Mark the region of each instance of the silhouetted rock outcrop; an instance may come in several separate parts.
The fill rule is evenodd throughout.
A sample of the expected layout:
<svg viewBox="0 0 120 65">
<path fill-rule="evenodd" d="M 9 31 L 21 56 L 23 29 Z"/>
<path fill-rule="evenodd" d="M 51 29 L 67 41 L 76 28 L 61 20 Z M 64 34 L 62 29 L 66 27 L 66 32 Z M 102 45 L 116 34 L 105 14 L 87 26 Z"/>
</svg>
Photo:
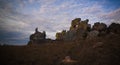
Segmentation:
<svg viewBox="0 0 120 65">
<path fill-rule="evenodd" d="M 61 32 L 56 33 L 56 40 L 72 41 L 76 40 L 89 39 L 94 39 L 98 37 L 104 36 L 108 34 L 108 32 L 120 34 L 120 24 L 112 23 L 108 28 L 107 25 L 104 23 L 97 22 L 95 23 L 94 24 L 91 29 L 91 24 L 88 24 L 89 20 L 87 19 L 83 21 L 82 22 L 81 18 L 77 18 L 73 20 L 72 20 L 70 28 L 68 31 L 65 31 L 65 30 Z"/>
<path fill-rule="evenodd" d="M 120 24 L 116 23 L 112 23 L 108 28 L 108 32 L 120 34 Z"/>
<path fill-rule="evenodd" d="M 103 31 L 105 31 L 107 29 L 107 25 L 104 23 L 97 22 L 95 23 L 94 24 L 92 29 L 100 32 Z"/>
<path fill-rule="evenodd" d="M 38 31 L 38 28 L 36 28 L 35 31 L 35 33 L 31 35 L 30 36 L 30 40 L 28 44 L 30 44 L 35 43 L 33 44 L 38 44 L 42 43 L 46 41 L 46 32 L 45 31 L 41 32 Z"/>
<path fill-rule="evenodd" d="M 116 34 L 120 34 L 120 24 L 116 23 L 112 23 L 111 25 L 107 27 L 108 26 L 104 23 L 96 22 L 91 28 L 91 24 L 88 24 L 89 20 L 90 19 L 83 20 L 82 22 L 81 18 L 75 18 L 75 19 L 71 21 L 71 25 L 69 30 L 68 31 L 64 30 L 60 32 L 57 32 L 56 35 L 56 40 L 53 40 L 57 42 L 58 41 L 72 41 L 87 40 L 93 40 L 99 37 L 101 37 L 109 34 L 110 33 Z M 30 40 L 28 44 L 35 43 L 33 44 L 37 44 L 44 43 L 52 42 L 54 41 L 50 39 L 46 39 L 46 33 L 45 31 L 41 32 L 38 31 L 38 28 L 36 28 L 35 31 L 35 33 L 31 35 L 30 36 Z"/>
</svg>

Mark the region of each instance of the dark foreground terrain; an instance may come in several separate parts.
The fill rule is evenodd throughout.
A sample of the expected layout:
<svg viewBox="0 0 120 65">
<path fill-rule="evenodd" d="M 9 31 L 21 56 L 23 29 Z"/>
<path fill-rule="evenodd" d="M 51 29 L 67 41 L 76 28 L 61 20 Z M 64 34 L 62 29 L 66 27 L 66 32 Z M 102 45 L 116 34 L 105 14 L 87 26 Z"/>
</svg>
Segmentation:
<svg viewBox="0 0 120 65">
<path fill-rule="evenodd" d="M 50 43 L 35 45 L 36 44 L 31 45 L 21 46 L 0 46 L 0 65 L 120 65 L 120 35 L 112 34 L 100 38 L 100 37 L 93 40 L 82 40 L 71 42 L 58 42 L 58 41 Z M 61 61 L 67 56 L 70 56 L 72 60 L 75 60 L 76 62 L 67 63 Z"/>
</svg>

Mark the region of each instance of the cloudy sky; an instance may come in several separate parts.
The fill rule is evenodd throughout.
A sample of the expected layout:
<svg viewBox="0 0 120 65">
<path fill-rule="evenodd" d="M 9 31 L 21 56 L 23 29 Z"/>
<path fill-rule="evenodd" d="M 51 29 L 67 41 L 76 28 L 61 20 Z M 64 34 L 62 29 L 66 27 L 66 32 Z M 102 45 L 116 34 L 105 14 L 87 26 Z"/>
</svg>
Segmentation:
<svg viewBox="0 0 120 65">
<path fill-rule="evenodd" d="M 71 20 L 73 20 L 75 18 L 80 18 L 83 20 L 88 19 L 90 20 L 89 23 L 92 24 L 95 22 L 103 22 L 109 25 L 111 22 L 115 22 L 120 23 L 120 1 L 118 0 L 0 0 L 0 44 L 20 45 L 24 45 L 28 43 L 29 37 L 30 34 L 34 33 L 34 30 L 37 26 L 39 29 L 39 31 L 46 31 L 47 35 L 47 38 L 50 38 L 55 39 L 55 33 L 64 29 L 68 30 L 70 26 Z"/>
</svg>

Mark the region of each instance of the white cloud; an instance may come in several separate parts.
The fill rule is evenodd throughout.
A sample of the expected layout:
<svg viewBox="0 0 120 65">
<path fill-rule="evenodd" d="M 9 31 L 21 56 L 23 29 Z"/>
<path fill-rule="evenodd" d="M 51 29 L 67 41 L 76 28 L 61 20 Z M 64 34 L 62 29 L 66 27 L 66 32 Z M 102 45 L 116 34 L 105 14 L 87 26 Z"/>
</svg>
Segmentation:
<svg viewBox="0 0 120 65">
<path fill-rule="evenodd" d="M 68 1 L 58 5 L 50 4 L 51 3 L 55 2 L 53 1 L 54 2 L 49 2 L 49 4 L 42 4 L 40 8 L 38 9 L 40 10 L 33 10 L 31 15 L 34 16 L 28 20 L 30 21 L 28 22 L 26 22 L 30 25 L 33 25 L 29 27 L 39 27 L 39 30 L 43 31 L 44 30 L 48 31 L 46 32 L 51 32 L 49 33 L 48 34 L 48 38 L 49 36 L 52 37 L 53 37 L 53 35 L 51 36 L 50 35 L 51 33 L 55 33 L 54 34 L 54 36 L 56 32 L 61 30 L 66 29 L 68 30 L 70 26 L 71 22 L 71 20 L 77 17 L 81 17 L 82 19 L 86 19 L 86 18 L 90 19 L 90 23 L 92 23 L 92 24 L 98 20 L 99 14 L 103 13 L 103 11 L 101 5 L 97 4 L 96 4 L 89 6 L 84 6 L 84 3 L 80 4 L 74 4 L 74 2 L 72 1 Z M 46 2 L 45 0 L 44 2 Z"/>
</svg>

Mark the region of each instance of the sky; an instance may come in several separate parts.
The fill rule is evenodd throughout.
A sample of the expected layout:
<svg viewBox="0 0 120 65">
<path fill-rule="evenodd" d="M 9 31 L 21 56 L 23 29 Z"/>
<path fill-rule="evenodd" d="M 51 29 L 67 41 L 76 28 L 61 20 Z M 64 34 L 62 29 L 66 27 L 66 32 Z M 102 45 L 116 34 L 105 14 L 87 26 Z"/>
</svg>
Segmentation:
<svg viewBox="0 0 120 65">
<path fill-rule="evenodd" d="M 26 45 L 29 40 L 29 36 L 34 33 L 35 28 L 38 27 L 39 31 L 46 31 L 47 34 L 47 38 L 55 39 L 55 35 L 57 31 L 58 32 L 64 30 L 69 30 L 70 25 L 72 20 L 76 18 L 81 18 L 82 20 L 89 19 L 89 23 L 93 25 L 96 22 L 102 22 L 107 24 L 108 25 L 113 22 L 120 23 L 120 0 L 0 0 L 0 44 L 18 45 Z"/>
</svg>

